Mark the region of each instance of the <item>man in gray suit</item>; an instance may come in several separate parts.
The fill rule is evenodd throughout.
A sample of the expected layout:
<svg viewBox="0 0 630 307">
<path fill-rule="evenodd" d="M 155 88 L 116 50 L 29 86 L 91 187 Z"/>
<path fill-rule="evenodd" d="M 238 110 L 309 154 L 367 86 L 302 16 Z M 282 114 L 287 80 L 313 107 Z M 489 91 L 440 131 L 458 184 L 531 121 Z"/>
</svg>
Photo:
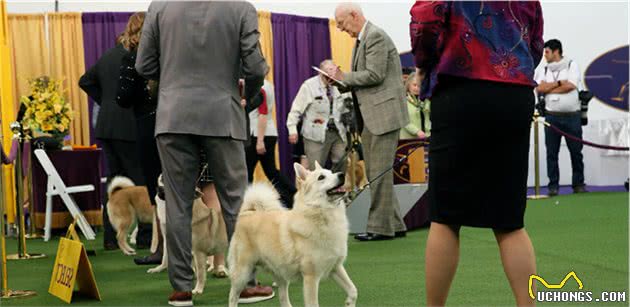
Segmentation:
<svg viewBox="0 0 630 307">
<path fill-rule="evenodd" d="M 160 84 L 155 132 L 161 161 L 165 187 L 168 260 L 169 279 L 175 291 L 169 298 L 169 304 L 176 306 L 192 305 L 191 228 L 192 206 L 200 162 L 200 149 L 206 153 L 210 170 L 214 178 L 228 233 L 231 239 L 247 182 L 247 172 L 243 140 L 247 139 L 246 114 L 241 103 L 238 84 L 240 74 L 245 77 L 245 97 L 250 99 L 259 93 L 268 69 L 259 47 L 259 36 L 256 10 L 251 3 L 211 1 L 170 2 L 154 1 L 150 5 L 146 16 L 136 62 L 136 70 L 147 79 L 159 79 Z M 240 298 L 254 302 L 274 297 L 271 287 L 256 287 L 245 289 Z"/>
<path fill-rule="evenodd" d="M 371 180 L 392 166 L 395 159 L 399 130 L 407 124 L 409 120 L 405 104 L 405 96 L 401 73 L 401 65 L 398 52 L 390 37 L 381 29 L 365 19 L 361 9 L 357 4 L 345 3 L 337 6 L 335 13 L 338 28 L 357 39 L 352 58 L 352 72 L 344 73 L 337 68 L 332 69 L 327 72 L 342 82 L 353 91 L 355 110 L 359 121 L 368 177 Z M 356 240 L 365 241 L 387 240 L 406 235 L 406 227 L 401 216 L 398 202 L 393 190 L 393 173 L 391 170 L 371 185 L 371 205 L 368 219 L 367 232 L 355 236 Z"/>
</svg>

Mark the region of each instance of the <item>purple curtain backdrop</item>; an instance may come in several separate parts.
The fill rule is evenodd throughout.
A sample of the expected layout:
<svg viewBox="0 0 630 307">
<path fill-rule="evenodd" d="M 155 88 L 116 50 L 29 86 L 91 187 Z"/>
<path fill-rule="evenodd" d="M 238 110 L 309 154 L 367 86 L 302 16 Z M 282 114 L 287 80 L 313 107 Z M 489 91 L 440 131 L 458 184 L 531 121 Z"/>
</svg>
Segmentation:
<svg viewBox="0 0 630 307">
<path fill-rule="evenodd" d="M 298 16 L 272 13 L 273 48 L 274 56 L 274 82 L 276 98 L 276 109 L 280 165 L 280 171 L 293 180 L 294 174 L 292 164 L 293 160 L 292 156 L 293 146 L 288 143 L 288 131 L 286 127 L 286 119 L 293 100 L 303 82 L 317 73 L 310 66 L 318 66 L 321 61 L 331 58 L 331 49 L 329 29 L 329 20 L 320 18 Z"/>
<path fill-rule="evenodd" d="M 130 12 L 100 12 L 96 13 L 82 13 L 82 22 L 84 49 L 85 67 L 88 69 L 95 64 L 102 54 L 109 49 L 114 47 L 117 36 L 122 33 L 126 26 L 128 19 L 134 13 Z M 94 102 L 89 98 L 90 138 L 91 143 L 95 142 L 93 134 L 93 123 L 92 118 Z"/>
</svg>

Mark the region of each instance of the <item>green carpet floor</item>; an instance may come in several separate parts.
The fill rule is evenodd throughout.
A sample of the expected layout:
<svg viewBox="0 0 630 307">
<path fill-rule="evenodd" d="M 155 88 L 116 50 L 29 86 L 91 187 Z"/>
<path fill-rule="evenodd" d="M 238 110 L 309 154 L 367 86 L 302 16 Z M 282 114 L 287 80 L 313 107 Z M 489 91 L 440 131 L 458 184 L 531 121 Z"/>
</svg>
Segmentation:
<svg viewBox="0 0 630 307">
<path fill-rule="evenodd" d="M 583 282 L 585 291 L 592 291 L 597 295 L 602 291 L 628 291 L 628 193 L 589 193 L 589 194 L 560 196 L 549 200 L 529 201 L 526 217 L 526 226 L 536 250 L 538 273 L 550 283 L 558 283 L 569 271 L 575 271 Z M 347 271 L 359 290 L 358 306 L 425 306 L 424 251 L 428 230 L 412 231 L 405 239 L 381 242 L 359 243 L 350 238 Z M 515 305 L 501 265 L 498 250 L 491 230 L 464 228 L 461 234 L 461 256 L 457 274 L 447 304 L 453 306 L 504 306 Z M 87 247 L 96 250 L 97 255 L 90 258 L 103 299 L 99 302 L 75 297 L 73 304 L 95 306 L 164 306 L 171 290 L 166 273 L 151 275 L 146 273 L 147 266 L 137 266 L 119 251 L 103 251 L 100 236 L 96 242 L 86 242 Z M 48 254 L 48 259 L 8 262 L 8 270 L 11 289 L 35 289 L 39 295 L 32 298 L 2 301 L 1 306 L 62 306 L 66 304 L 47 293 L 58 240 L 45 243 L 40 240 L 28 240 L 28 251 Z M 209 277 L 204 294 L 195 298 L 195 306 L 226 306 L 229 280 Z M 330 279 L 320 285 L 320 306 L 343 306 L 344 294 Z M 291 286 L 290 295 L 294 306 L 303 306 L 301 284 L 297 282 Z M 7 240 L 8 252 L 16 252 L 16 240 Z M 274 300 L 252 306 L 278 306 L 278 299 Z M 628 306 L 626 302 L 599 304 L 601 306 Z M 259 274 L 263 283 L 271 283 L 268 274 Z M 572 291 L 578 287 L 570 281 L 566 288 Z M 556 303 L 539 303 L 544 306 L 561 306 Z"/>
</svg>

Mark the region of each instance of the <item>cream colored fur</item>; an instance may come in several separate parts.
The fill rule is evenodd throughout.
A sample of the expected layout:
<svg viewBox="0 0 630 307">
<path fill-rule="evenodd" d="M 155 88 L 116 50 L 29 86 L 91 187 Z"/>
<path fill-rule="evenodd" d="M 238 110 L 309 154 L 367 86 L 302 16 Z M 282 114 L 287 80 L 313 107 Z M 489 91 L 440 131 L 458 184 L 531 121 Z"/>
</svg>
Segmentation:
<svg viewBox="0 0 630 307">
<path fill-rule="evenodd" d="M 124 254 L 129 255 L 135 255 L 135 250 L 128 244 L 127 239 L 130 229 L 134 222 L 147 223 L 152 223 L 154 218 L 154 210 L 151 205 L 146 187 L 142 186 L 137 186 L 128 178 L 117 175 L 110 183 L 107 190 L 108 194 L 107 213 L 113 228 L 116 232 L 117 242 L 119 247 Z"/>
<path fill-rule="evenodd" d="M 348 224 L 345 209 L 345 198 L 327 194 L 343 184 L 343 177 L 340 173 L 336 174 L 322 168 L 317 163 L 315 171 L 310 172 L 296 162 L 295 166 L 298 187 L 293 210 L 286 210 L 281 206 L 278 193 L 269 184 L 254 184 L 246 192 L 230 247 L 228 262 L 230 270 L 231 287 L 229 299 L 229 307 L 237 307 L 239 295 L 245 286 L 255 266 L 259 266 L 271 272 L 278 286 L 280 305 L 284 307 L 291 306 L 288 294 L 289 282 L 302 278 L 304 286 L 305 307 L 318 306 L 318 286 L 321 279 L 330 276 L 344 289 L 347 295 L 344 306 L 356 306 L 357 290 L 343 267 L 347 252 Z"/>
<path fill-rule="evenodd" d="M 197 189 L 197 196 L 194 201 L 193 206 L 192 223 L 192 243 L 193 265 L 196 277 L 196 285 L 192 292 L 195 294 L 201 294 L 204 290 L 206 279 L 207 265 L 206 260 L 208 256 L 223 253 L 227 250 L 228 244 L 226 228 L 224 220 L 222 215 L 214 209 L 208 208 L 201 198 L 201 192 Z M 156 195 L 157 213 L 160 223 L 163 239 L 163 254 L 162 263 L 156 267 L 148 270 L 147 273 L 158 273 L 168 268 L 167 245 L 166 235 L 167 231 L 165 207 L 165 200 L 163 200 Z M 162 177 L 160 176 L 158 180 L 158 185 L 163 187 Z"/>
</svg>

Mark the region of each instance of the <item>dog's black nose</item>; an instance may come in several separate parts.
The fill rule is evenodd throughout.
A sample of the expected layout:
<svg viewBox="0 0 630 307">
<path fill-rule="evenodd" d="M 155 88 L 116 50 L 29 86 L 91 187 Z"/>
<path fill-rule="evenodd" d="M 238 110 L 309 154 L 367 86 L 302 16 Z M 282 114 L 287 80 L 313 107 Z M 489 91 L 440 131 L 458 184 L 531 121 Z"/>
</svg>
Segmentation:
<svg viewBox="0 0 630 307">
<path fill-rule="evenodd" d="M 341 182 L 344 182 L 345 180 L 345 174 L 343 173 L 338 173 L 338 177 Z"/>
</svg>

